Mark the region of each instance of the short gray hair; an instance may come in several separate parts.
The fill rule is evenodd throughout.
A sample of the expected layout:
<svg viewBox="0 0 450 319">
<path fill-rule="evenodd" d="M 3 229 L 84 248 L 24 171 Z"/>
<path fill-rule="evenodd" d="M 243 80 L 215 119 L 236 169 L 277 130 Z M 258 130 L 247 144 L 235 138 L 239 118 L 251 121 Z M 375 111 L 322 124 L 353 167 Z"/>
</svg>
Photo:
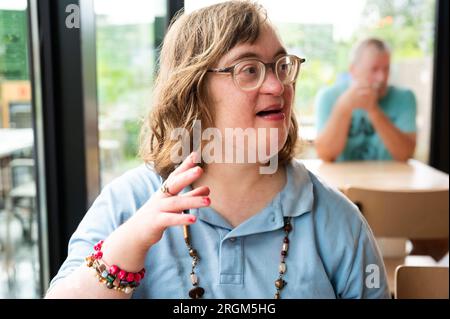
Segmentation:
<svg viewBox="0 0 450 319">
<path fill-rule="evenodd" d="M 368 47 L 372 47 L 376 49 L 380 52 L 386 52 L 390 54 L 391 50 L 387 43 L 382 40 L 378 38 L 368 38 L 364 40 L 363 40 L 353 47 L 351 54 L 350 63 L 354 64 L 358 61 L 361 56 L 362 52 Z"/>
</svg>

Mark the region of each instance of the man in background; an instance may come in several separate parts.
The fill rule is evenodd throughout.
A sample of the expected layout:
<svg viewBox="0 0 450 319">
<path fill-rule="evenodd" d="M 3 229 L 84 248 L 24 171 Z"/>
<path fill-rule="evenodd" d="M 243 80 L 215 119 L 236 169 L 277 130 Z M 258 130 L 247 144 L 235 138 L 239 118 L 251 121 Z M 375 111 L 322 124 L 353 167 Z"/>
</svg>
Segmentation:
<svg viewBox="0 0 450 319">
<path fill-rule="evenodd" d="M 358 44 L 354 50 L 349 69 L 350 79 L 342 81 L 320 91 L 316 100 L 316 123 L 318 130 L 318 135 L 315 142 L 318 156 L 325 161 L 368 160 L 392 160 L 405 161 L 413 156 L 416 143 L 416 102 L 414 94 L 410 90 L 388 85 L 390 66 L 390 50 L 383 41 L 373 38 L 369 38 Z"/>
<path fill-rule="evenodd" d="M 390 50 L 384 42 L 375 38 L 369 38 L 359 43 L 354 49 L 349 69 L 350 79 L 339 81 L 334 85 L 320 91 L 316 100 L 316 122 L 318 133 L 315 143 L 318 156 L 325 161 L 378 160 L 392 160 L 405 161 L 413 156 L 416 143 L 416 98 L 411 90 L 388 85 L 390 66 Z M 448 240 L 412 240 L 413 246 L 412 255 L 430 255 L 438 262 L 448 251 Z"/>
</svg>

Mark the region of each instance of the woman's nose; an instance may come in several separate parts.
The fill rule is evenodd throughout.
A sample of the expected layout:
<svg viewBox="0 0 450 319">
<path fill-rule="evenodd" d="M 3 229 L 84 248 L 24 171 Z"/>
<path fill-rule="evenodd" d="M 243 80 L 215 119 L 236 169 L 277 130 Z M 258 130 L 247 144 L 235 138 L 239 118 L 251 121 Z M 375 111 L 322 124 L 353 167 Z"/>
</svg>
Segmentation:
<svg viewBox="0 0 450 319">
<path fill-rule="evenodd" d="M 273 71 L 272 68 L 268 68 L 266 72 L 265 78 L 261 86 L 260 91 L 261 93 L 277 95 L 278 96 L 282 95 L 284 91 L 284 86 Z"/>
</svg>

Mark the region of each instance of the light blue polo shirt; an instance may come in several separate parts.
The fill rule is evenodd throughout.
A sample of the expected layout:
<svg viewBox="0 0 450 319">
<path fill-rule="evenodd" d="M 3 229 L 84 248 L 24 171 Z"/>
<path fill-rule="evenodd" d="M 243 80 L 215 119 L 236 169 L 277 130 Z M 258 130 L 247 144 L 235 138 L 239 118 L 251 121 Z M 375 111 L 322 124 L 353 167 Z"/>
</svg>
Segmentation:
<svg viewBox="0 0 450 319">
<path fill-rule="evenodd" d="M 290 243 L 288 254 L 286 258 L 287 270 L 284 276 L 287 284 L 281 293 L 281 298 L 389 298 L 385 270 L 371 231 L 356 206 L 338 191 L 326 185 L 310 172 L 296 159 L 287 165 L 287 184 L 264 209 L 235 228 L 231 227 L 222 217 L 211 208 L 194 209 L 190 212 L 199 218 L 191 227 L 192 244 L 199 252 L 200 261 L 196 270 L 200 286 L 205 289 L 204 298 L 220 298 L 224 299 L 241 298 L 269 299 L 274 297 L 282 244 L 284 236 L 283 217 L 291 216 L 293 229 L 289 235 Z M 92 253 L 93 246 L 100 240 L 104 239 L 138 210 L 161 185 L 161 177 L 145 164 L 126 173 L 106 186 L 87 213 L 69 242 L 68 257 L 53 280 L 51 286 L 84 263 L 84 258 Z M 188 292 L 192 287 L 190 278 L 191 258 L 184 242 L 182 227 L 170 227 L 165 232 L 161 240 L 149 250 L 146 261 L 146 276 L 133 294 L 133 298 L 189 298 Z"/>
<path fill-rule="evenodd" d="M 364 160 L 393 160 L 392 156 L 384 144 L 381 138 L 374 128 L 365 110 L 361 109 L 355 109 L 352 113 L 351 125 L 346 145 L 343 151 L 336 160 L 341 161 Z M 416 132 L 416 100 L 413 92 L 404 88 L 389 86 L 387 93 L 383 98 L 379 100 L 379 105 L 382 111 L 397 128 L 403 132 L 408 133 L 412 133 Z M 322 89 L 318 94 L 316 101 L 316 120 L 317 132 L 320 133 L 325 126 L 331 114 L 337 100 L 349 87 L 350 80 L 343 80 L 330 87 Z"/>
</svg>

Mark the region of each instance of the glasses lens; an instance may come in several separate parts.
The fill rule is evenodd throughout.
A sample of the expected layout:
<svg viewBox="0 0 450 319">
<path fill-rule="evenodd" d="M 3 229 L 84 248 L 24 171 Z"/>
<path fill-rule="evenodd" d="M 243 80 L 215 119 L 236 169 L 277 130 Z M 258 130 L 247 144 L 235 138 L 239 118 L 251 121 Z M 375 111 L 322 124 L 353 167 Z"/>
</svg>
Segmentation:
<svg viewBox="0 0 450 319">
<path fill-rule="evenodd" d="M 288 84 L 292 83 L 296 80 L 300 67 L 299 60 L 292 56 L 286 56 L 284 57 L 283 57 L 278 60 L 276 65 L 277 73 L 279 80 L 284 84 Z"/>
<path fill-rule="evenodd" d="M 237 64 L 234 70 L 234 74 L 235 80 L 240 87 L 245 90 L 249 90 L 257 87 L 263 75 L 264 71 L 264 65 L 257 61 L 248 60 L 250 61 L 244 61 Z"/>
</svg>

